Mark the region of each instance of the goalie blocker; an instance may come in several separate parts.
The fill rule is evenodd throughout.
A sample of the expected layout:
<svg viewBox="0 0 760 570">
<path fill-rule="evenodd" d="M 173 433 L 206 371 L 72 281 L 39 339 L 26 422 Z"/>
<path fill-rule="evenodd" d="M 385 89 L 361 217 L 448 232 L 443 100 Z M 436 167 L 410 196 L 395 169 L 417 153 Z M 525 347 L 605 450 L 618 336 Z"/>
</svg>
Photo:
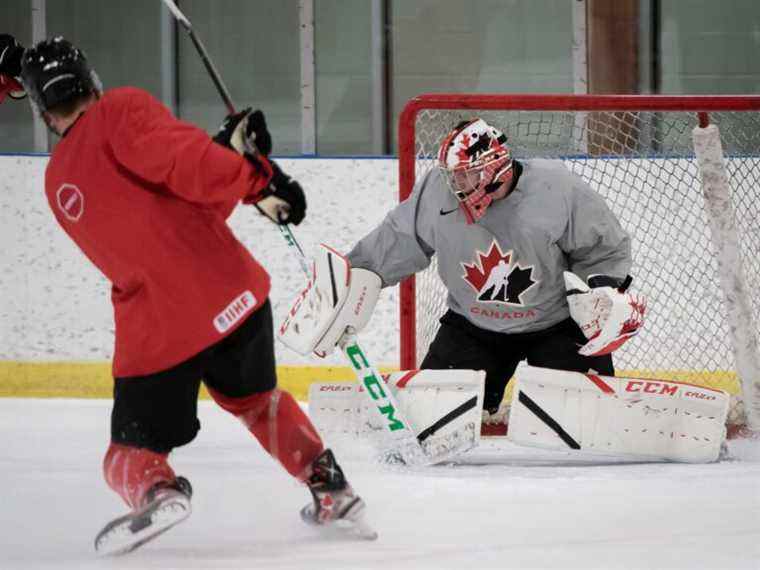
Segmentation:
<svg viewBox="0 0 760 570">
<path fill-rule="evenodd" d="M 304 355 L 314 352 L 321 358 L 332 352 L 349 327 L 354 332 L 360 332 L 367 324 L 377 302 L 381 287 L 380 277 L 371 271 L 350 267 L 346 259 L 334 250 L 323 244 L 314 263 L 312 277 L 293 303 L 292 307 L 279 329 L 278 336 L 285 345 Z"/>
<path fill-rule="evenodd" d="M 518 370 L 507 438 L 518 444 L 560 450 L 579 450 L 606 454 L 695 463 L 716 461 L 719 457 L 726 433 L 725 424 L 730 399 L 726 392 L 685 383 L 655 379 L 611 377 L 526 366 Z"/>
</svg>

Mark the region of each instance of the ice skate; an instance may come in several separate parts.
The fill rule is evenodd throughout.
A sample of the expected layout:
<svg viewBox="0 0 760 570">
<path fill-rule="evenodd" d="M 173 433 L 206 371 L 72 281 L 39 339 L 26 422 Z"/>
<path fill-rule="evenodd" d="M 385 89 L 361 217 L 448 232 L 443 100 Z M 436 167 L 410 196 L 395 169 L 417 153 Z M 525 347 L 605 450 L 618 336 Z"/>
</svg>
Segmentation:
<svg viewBox="0 0 760 570">
<path fill-rule="evenodd" d="M 313 496 L 313 502 L 305 506 L 301 511 L 301 517 L 307 523 L 315 526 L 333 530 L 366 540 L 375 540 L 378 536 L 376 531 L 367 525 L 364 519 L 365 503 L 353 490 L 347 481 L 331 450 L 326 448 L 312 463 L 313 474 L 307 479 L 307 484 Z"/>
<path fill-rule="evenodd" d="M 143 506 L 139 509 L 112 521 L 104 527 L 95 539 L 95 550 L 100 555 L 117 555 L 129 553 L 149 541 L 155 538 L 187 518 L 191 512 L 191 504 L 192 488 L 188 480 L 183 477 L 177 477 L 173 483 L 161 483 L 154 486 L 148 491 Z"/>
</svg>

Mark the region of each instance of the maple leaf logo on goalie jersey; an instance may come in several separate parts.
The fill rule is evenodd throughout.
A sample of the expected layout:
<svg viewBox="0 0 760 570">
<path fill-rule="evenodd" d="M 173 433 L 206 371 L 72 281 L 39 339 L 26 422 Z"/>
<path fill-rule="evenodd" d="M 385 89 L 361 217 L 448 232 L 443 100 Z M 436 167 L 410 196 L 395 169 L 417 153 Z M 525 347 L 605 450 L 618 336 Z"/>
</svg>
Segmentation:
<svg viewBox="0 0 760 570">
<path fill-rule="evenodd" d="M 464 263 L 461 264 L 465 272 L 463 278 L 478 294 L 477 299 L 482 302 L 503 303 L 520 306 L 524 305 L 521 296 L 538 281 L 532 279 L 533 266 L 521 267 L 518 262 L 513 262 L 514 255 L 512 249 L 506 253 L 502 252 L 497 242 L 493 240 L 487 255 L 476 250 L 476 260 L 472 265 Z"/>
</svg>

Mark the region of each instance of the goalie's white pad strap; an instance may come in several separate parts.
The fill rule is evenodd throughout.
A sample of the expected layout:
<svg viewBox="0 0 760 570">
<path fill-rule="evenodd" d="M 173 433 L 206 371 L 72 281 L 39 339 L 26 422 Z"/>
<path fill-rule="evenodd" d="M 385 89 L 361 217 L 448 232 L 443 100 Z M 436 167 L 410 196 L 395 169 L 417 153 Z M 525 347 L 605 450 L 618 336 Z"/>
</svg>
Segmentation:
<svg viewBox="0 0 760 570">
<path fill-rule="evenodd" d="M 312 278 L 305 289 L 298 295 L 285 319 L 278 330 L 278 336 L 285 345 L 303 355 L 315 352 L 322 357 L 332 351 L 348 327 L 352 327 L 355 332 L 361 331 L 367 324 L 375 307 L 381 288 L 381 279 L 375 274 L 365 269 L 352 269 L 347 259 L 334 250 L 323 244 L 319 249 L 315 258 Z"/>
<path fill-rule="evenodd" d="M 725 422 L 730 398 L 725 392 L 683 383 L 663 380 L 610 377 L 526 366 L 517 370 L 515 393 L 510 415 L 508 438 L 518 444 L 552 449 L 577 450 L 650 459 L 690 462 L 710 462 L 718 459 L 725 436 Z"/>
<path fill-rule="evenodd" d="M 440 461 L 464 452 L 477 446 L 480 439 L 480 426 L 485 372 L 465 370 L 414 370 L 393 373 L 386 377 L 386 384 L 391 390 L 402 412 L 406 417 L 426 453 Z M 313 383 L 309 390 L 309 416 L 328 443 L 335 438 L 360 438 L 380 448 L 384 447 L 385 429 L 378 417 L 370 408 L 371 400 L 361 393 L 365 388 L 357 383 L 334 382 L 330 383 Z"/>
</svg>

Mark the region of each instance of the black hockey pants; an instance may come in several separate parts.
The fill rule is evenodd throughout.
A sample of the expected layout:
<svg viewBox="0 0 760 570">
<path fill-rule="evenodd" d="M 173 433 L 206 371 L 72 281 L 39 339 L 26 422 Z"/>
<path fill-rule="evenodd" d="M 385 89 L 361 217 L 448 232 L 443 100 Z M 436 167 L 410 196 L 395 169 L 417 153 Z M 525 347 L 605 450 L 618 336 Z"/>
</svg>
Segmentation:
<svg viewBox="0 0 760 570">
<path fill-rule="evenodd" d="M 479 328 L 457 313 L 449 310 L 440 320 L 441 326 L 421 365 L 422 369 L 465 369 L 484 370 L 486 374 L 484 397 L 484 409 L 493 412 L 498 408 L 508 383 L 520 361 L 525 360 L 532 366 L 584 372 L 592 370 L 603 375 L 615 375 L 611 355 L 588 357 L 578 354 L 578 348 L 586 342 L 585 336 L 575 322 L 570 318 L 546 329 L 528 333 L 504 334 Z"/>
</svg>

